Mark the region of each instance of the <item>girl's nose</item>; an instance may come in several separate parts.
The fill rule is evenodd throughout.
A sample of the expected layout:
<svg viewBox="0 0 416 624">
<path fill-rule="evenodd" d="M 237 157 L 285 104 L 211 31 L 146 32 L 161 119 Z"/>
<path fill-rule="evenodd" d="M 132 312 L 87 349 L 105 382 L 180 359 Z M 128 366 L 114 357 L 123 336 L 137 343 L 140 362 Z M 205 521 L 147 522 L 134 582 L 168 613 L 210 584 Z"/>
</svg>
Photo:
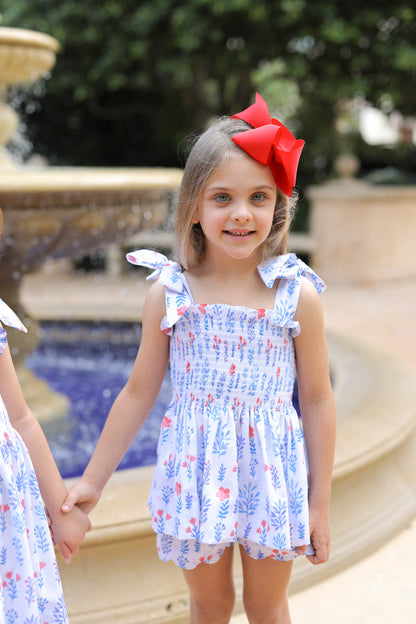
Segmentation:
<svg viewBox="0 0 416 624">
<path fill-rule="evenodd" d="M 251 212 L 250 212 L 246 203 L 242 201 L 243 202 L 238 202 L 234 207 L 233 213 L 232 214 L 232 218 L 236 221 L 243 222 L 251 220 Z"/>
</svg>

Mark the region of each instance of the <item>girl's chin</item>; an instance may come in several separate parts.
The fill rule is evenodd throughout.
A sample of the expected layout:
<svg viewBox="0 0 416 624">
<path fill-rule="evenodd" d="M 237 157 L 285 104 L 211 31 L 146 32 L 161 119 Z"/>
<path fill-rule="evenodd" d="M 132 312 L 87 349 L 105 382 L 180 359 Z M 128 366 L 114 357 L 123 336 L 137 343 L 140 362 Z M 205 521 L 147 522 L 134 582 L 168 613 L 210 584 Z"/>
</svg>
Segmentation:
<svg viewBox="0 0 416 624">
<path fill-rule="evenodd" d="M 261 260 L 261 254 L 257 247 L 254 249 L 230 249 L 225 251 L 226 256 L 232 260 L 241 261 L 248 261 L 253 262 L 257 265 Z"/>
</svg>

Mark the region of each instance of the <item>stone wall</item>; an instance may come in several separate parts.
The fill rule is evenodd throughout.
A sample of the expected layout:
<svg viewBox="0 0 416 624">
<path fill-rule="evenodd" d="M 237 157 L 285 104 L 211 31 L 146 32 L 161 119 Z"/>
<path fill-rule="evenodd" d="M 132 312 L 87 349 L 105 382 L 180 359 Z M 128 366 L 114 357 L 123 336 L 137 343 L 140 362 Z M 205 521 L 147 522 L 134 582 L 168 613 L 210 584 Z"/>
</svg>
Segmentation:
<svg viewBox="0 0 416 624">
<path fill-rule="evenodd" d="M 321 186 L 309 188 L 308 195 L 311 200 L 311 234 L 314 241 L 314 247 L 311 262 L 315 270 L 330 284 L 370 283 L 375 281 L 416 277 L 416 186 L 376 186 L 354 179 L 341 179 Z"/>
</svg>

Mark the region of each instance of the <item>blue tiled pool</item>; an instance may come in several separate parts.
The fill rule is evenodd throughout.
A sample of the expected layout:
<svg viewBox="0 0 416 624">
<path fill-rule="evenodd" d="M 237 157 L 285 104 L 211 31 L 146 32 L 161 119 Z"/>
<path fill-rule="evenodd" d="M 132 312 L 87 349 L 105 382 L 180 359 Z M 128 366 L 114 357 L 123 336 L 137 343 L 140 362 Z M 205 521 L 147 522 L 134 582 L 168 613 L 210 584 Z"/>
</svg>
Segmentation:
<svg viewBox="0 0 416 624">
<path fill-rule="evenodd" d="M 53 389 L 65 394 L 69 397 L 71 405 L 69 414 L 59 423 L 47 428 L 47 437 L 60 471 L 64 477 L 80 475 L 85 467 L 93 451 L 112 403 L 130 375 L 140 340 L 140 324 L 86 323 L 43 323 L 41 327 L 41 340 L 37 348 L 26 360 L 27 367 L 46 380 Z M 120 469 L 155 463 L 157 439 L 161 420 L 170 400 L 170 381 L 167 375 L 155 407 L 121 463 Z"/>
</svg>

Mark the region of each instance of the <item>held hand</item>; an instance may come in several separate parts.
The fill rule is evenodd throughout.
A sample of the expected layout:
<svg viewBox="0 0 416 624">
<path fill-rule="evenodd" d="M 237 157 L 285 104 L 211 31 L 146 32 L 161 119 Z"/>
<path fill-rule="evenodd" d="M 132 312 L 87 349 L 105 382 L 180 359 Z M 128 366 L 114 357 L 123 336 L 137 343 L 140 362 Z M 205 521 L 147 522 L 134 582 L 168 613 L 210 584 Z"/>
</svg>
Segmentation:
<svg viewBox="0 0 416 624">
<path fill-rule="evenodd" d="M 70 490 L 68 495 L 63 504 L 61 509 L 64 514 L 69 513 L 76 505 L 83 511 L 88 514 L 96 505 L 100 497 L 100 493 L 81 478 Z"/>
<path fill-rule="evenodd" d="M 65 563 L 69 563 L 74 556 L 78 553 L 79 547 L 85 536 L 85 534 L 91 530 L 91 523 L 85 512 L 75 506 L 71 511 L 65 514 L 60 511 L 51 519 L 50 525 L 53 541 L 60 551 Z"/>
<path fill-rule="evenodd" d="M 310 530 L 311 540 L 315 550 L 315 555 L 306 555 L 306 557 L 312 564 L 316 565 L 324 563 L 328 560 L 330 551 L 330 536 L 329 515 L 327 510 L 315 510 L 310 507 Z"/>
</svg>

